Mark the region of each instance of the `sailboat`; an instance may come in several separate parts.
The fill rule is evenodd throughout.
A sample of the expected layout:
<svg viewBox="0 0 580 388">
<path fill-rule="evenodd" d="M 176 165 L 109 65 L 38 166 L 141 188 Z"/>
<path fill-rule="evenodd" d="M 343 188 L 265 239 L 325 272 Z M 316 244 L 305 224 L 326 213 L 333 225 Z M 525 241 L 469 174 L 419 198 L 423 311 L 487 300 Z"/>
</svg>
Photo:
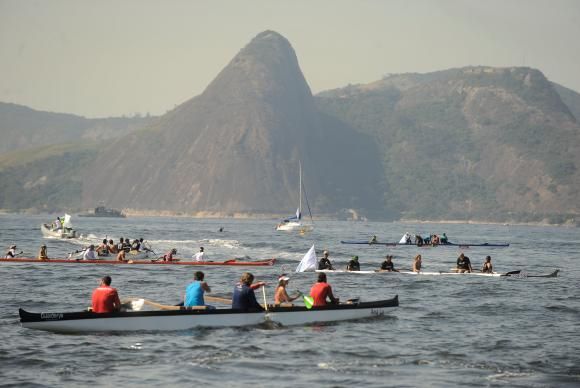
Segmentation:
<svg viewBox="0 0 580 388">
<path fill-rule="evenodd" d="M 306 199 L 311 220 L 310 224 L 306 224 L 302 223 L 302 194 L 303 190 L 302 177 L 302 173 L 301 162 L 299 162 L 299 205 L 295 215 L 287 218 L 283 220 L 276 226 L 276 230 L 281 231 L 298 231 L 301 233 L 312 231 L 314 227 L 313 224 L 312 217 L 308 203 L 307 196 Z"/>
</svg>

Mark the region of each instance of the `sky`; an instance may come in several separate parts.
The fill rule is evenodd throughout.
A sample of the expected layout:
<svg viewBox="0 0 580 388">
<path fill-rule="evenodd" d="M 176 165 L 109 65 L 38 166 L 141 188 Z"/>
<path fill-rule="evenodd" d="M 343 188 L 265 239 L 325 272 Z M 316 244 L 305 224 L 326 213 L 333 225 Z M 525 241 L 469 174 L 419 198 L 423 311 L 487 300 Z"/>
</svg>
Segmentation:
<svg viewBox="0 0 580 388">
<path fill-rule="evenodd" d="M 127 0 L 0 0 L 0 101 L 20 104 L 41 110 L 76 114 L 88 117 L 132 116 L 136 114 L 162 114 L 203 91 L 222 69 L 254 36 L 265 30 L 274 30 L 286 37 L 293 46 L 306 79 L 314 93 L 353 84 L 373 82 L 388 74 L 414 72 L 422 73 L 472 65 L 501 66 L 526 66 L 539 69 L 551 80 L 580 92 L 580 1 L 572 0 L 426 0 L 422 1 L 402 0 Z"/>
</svg>

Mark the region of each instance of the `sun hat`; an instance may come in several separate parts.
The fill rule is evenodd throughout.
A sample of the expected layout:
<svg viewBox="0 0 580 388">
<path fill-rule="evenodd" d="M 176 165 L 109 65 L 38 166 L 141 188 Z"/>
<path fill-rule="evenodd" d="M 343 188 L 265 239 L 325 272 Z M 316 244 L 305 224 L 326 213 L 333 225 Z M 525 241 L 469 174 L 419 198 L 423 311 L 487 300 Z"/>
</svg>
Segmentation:
<svg viewBox="0 0 580 388">
<path fill-rule="evenodd" d="M 285 274 L 283 274 L 279 276 L 278 280 L 281 281 L 288 281 L 291 279 Z"/>
</svg>

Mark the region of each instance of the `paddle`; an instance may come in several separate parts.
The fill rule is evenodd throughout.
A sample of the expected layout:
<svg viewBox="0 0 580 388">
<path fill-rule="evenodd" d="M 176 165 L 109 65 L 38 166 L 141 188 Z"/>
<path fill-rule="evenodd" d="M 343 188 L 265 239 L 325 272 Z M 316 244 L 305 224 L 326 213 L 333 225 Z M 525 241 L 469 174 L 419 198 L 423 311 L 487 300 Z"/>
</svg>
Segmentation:
<svg viewBox="0 0 580 388">
<path fill-rule="evenodd" d="M 228 304 L 232 304 L 232 300 L 230 299 L 214 296 L 210 296 L 206 294 L 204 294 L 204 299 L 213 302 Z"/>
<path fill-rule="evenodd" d="M 207 306 L 194 306 L 185 308 L 182 306 L 166 305 L 156 302 L 142 298 L 127 298 L 122 301 L 122 305 L 129 305 L 133 311 L 140 311 L 143 305 L 148 305 L 156 308 L 162 310 L 181 310 L 188 309 L 203 310 L 207 309 Z"/>
</svg>

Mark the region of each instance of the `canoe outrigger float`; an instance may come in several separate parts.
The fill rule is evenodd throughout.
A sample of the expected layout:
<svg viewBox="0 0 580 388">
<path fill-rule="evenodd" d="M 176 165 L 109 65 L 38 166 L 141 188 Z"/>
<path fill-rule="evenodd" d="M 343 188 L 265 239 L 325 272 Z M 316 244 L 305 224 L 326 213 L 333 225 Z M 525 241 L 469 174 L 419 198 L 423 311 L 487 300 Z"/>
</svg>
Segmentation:
<svg viewBox="0 0 580 388">
<path fill-rule="evenodd" d="M 303 306 L 281 307 L 268 307 L 268 310 L 251 312 L 229 308 L 225 309 L 185 309 L 169 311 L 141 311 L 106 313 L 100 314 L 86 311 L 63 313 L 32 313 L 19 308 L 20 321 L 23 327 L 54 332 L 67 333 L 97 332 L 146 331 L 166 331 L 185 330 L 197 327 L 230 327 L 259 325 L 265 322 L 274 322 L 286 326 L 360 319 L 384 316 L 386 308 L 399 306 L 398 295 L 393 298 L 386 300 L 353 303 L 307 308 Z"/>
<path fill-rule="evenodd" d="M 276 260 L 275 258 L 266 260 L 252 261 L 239 261 L 235 259 L 220 262 L 208 261 L 203 262 L 191 261 L 180 261 L 176 260 L 168 261 L 163 261 L 159 259 L 147 260 L 122 260 L 124 261 L 97 259 L 93 260 L 71 259 L 55 259 L 41 260 L 33 258 L 14 258 L 10 259 L 0 259 L 0 263 L 4 262 L 19 263 L 43 263 L 47 264 L 54 263 L 79 264 L 96 264 L 119 265 L 147 265 L 170 266 L 174 265 L 189 266 L 273 266 Z"/>
<path fill-rule="evenodd" d="M 465 276 L 503 277 L 529 278 L 533 277 L 550 278 L 558 277 L 559 270 L 555 270 L 548 274 L 538 274 L 540 275 L 528 274 L 527 272 L 519 270 L 502 273 L 488 273 L 474 272 L 468 273 L 441 271 L 424 271 L 416 272 L 404 270 L 396 271 L 384 271 L 380 270 L 368 271 L 358 271 L 336 270 L 316 270 L 316 272 L 335 273 L 362 274 L 398 274 L 422 276 L 444 276 L 448 275 Z"/>
<path fill-rule="evenodd" d="M 368 240 L 342 240 L 341 244 L 373 245 L 383 246 L 404 247 L 422 247 L 426 248 L 435 247 L 457 247 L 461 248 L 474 247 L 491 247 L 495 248 L 508 247 L 511 245 L 508 243 L 442 243 L 433 245 L 431 244 L 425 244 L 421 245 L 413 244 L 409 244 L 397 242 L 375 242 Z"/>
</svg>

